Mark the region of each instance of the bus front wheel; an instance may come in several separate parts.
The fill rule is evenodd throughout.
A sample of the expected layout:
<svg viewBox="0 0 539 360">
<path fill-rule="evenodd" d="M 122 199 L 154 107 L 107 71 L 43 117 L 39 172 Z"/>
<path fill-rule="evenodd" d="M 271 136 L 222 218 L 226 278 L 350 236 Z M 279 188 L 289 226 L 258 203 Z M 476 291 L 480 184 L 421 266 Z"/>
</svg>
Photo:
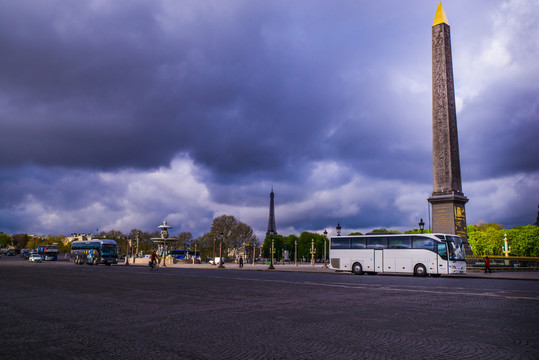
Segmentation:
<svg viewBox="0 0 539 360">
<path fill-rule="evenodd" d="M 356 275 L 361 275 L 363 274 L 362 267 L 360 263 L 354 263 L 352 267 L 352 272 Z"/>
<path fill-rule="evenodd" d="M 414 271 L 414 275 L 419 277 L 423 277 L 427 275 L 427 272 L 425 267 L 423 264 L 419 264 L 415 266 Z"/>
</svg>

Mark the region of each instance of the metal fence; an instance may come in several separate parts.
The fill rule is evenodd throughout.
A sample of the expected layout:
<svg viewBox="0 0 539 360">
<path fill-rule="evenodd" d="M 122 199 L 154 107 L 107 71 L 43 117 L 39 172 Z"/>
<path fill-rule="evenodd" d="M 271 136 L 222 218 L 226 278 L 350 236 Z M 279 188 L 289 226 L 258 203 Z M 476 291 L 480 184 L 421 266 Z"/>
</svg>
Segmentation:
<svg viewBox="0 0 539 360">
<path fill-rule="evenodd" d="M 490 262 L 490 268 L 493 270 L 516 271 L 523 270 L 539 270 L 539 257 L 523 257 L 507 256 L 509 257 L 501 256 L 489 256 Z M 467 266 L 467 270 L 482 270 L 485 266 L 485 256 L 469 256 L 466 258 Z"/>
</svg>

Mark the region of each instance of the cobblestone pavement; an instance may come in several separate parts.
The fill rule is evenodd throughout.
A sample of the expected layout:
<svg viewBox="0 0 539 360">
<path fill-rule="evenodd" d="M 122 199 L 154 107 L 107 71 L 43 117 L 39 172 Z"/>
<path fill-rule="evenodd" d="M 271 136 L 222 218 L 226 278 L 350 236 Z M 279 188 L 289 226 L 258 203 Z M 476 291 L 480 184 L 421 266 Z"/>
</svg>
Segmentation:
<svg viewBox="0 0 539 360">
<path fill-rule="evenodd" d="M 151 271 L 141 266 L 79 266 L 64 262 L 34 264 L 23 261 L 5 261 L 0 260 L 0 303 L 1 359 L 314 359 L 537 359 L 539 352 L 539 282 L 473 279 L 366 276 L 343 276 L 337 274 L 199 270 L 172 267 Z"/>
</svg>

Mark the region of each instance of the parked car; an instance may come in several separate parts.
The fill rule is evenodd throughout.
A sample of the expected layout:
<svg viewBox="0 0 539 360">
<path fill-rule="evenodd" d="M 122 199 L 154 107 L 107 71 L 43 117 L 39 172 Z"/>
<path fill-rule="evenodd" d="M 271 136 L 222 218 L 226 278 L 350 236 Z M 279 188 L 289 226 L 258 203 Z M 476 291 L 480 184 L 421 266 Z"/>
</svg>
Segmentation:
<svg viewBox="0 0 539 360">
<path fill-rule="evenodd" d="M 12 250 L 7 250 L 4 254 L 4 255 L 9 256 L 15 256 L 15 252 Z"/>
<path fill-rule="evenodd" d="M 29 255 L 29 262 L 42 262 L 42 258 L 41 255 L 40 255 L 36 253 Z"/>
<path fill-rule="evenodd" d="M 213 265 L 215 264 L 215 265 L 220 263 L 220 258 L 218 257 L 213 258 L 215 259 L 210 259 L 209 263 Z M 222 261 L 224 264 L 225 262 L 225 260 L 223 256 Z"/>
<path fill-rule="evenodd" d="M 30 251 L 27 249 L 23 249 L 22 251 L 21 249 L 20 257 L 24 259 L 28 259 L 30 255 Z"/>
</svg>

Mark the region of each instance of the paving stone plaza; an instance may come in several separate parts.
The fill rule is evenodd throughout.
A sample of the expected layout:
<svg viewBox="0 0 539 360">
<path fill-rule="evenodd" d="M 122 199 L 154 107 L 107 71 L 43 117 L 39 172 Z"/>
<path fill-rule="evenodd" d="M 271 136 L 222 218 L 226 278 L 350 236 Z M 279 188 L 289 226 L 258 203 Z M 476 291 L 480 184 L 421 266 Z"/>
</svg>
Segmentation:
<svg viewBox="0 0 539 360">
<path fill-rule="evenodd" d="M 228 264 L 225 270 L 200 267 L 171 267 L 152 272 L 146 266 L 78 266 L 65 261 L 36 264 L 16 259 L 1 259 L 0 266 L 2 348 L 0 354 L 1 359 L 243 359 L 457 359 L 536 359 L 539 352 L 539 281 L 444 277 L 440 278 L 417 278 L 410 276 L 357 276 L 304 267 L 297 270 L 277 266 L 277 271 L 258 271 L 254 268 L 238 269 L 236 264 Z"/>
</svg>

